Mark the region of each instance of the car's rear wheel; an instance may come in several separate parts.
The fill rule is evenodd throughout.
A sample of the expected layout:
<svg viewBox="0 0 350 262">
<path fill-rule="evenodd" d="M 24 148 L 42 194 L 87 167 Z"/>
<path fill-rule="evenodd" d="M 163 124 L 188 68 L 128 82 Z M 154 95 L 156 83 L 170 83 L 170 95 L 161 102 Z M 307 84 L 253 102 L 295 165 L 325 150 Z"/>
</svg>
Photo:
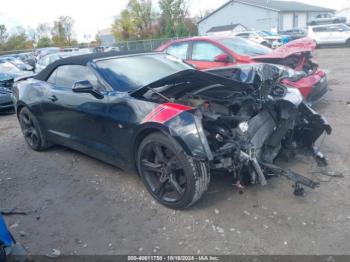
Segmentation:
<svg viewBox="0 0 350 262">
<path fill-rule="evenodd" d="M 205 163 L 194 159 L 182 151 L 176 149 L 179 145 L 174 146 L 175 141 L 172 141 L 162 133 L 153 133 L 145 138 L 141 143 L 138 149 L 137 156 L 137 165 L 138 171 L 147 189 L 156 200 L 167 207 L 175 209 L 183 209 L 190 206 L 200 199 L 203 194 L 207 189 L 210 181 L 210 175 Z"/>
<path fill-rule="evenodd" d="M 27 143 L 33 150 L 37 151 L 41 151 L 46 149 L 51 145 L 47 140 L 43 133 L 37 120 L 34 115 L 30 112 L 28 108 L 25 107 L 20 110 L 19 115 L 19 120 L 22 132 Z"/>
</svg>

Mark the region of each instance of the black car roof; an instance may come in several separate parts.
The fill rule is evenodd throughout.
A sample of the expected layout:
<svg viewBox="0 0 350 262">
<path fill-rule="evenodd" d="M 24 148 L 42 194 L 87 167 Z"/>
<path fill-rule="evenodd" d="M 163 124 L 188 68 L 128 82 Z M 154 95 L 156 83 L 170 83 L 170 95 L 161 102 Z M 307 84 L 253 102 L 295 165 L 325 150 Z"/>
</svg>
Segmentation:
<svg viewBox="0 0 350 262">
<path fill-rule="evenodd" d="M 64 65 L 80 65 L 85 66 L 91 61 L 97 59 L 101 59 L 111 57 L 122 56 L 126 55 L 141 54 L 145 52 L 134 52 L 128 51 L 124 52 L 116 51 L 110 51 L 112 52 L 94 53 L 86 54 L 74 56 L 69 57 L 60 59 L 50 64 L 44 69 L 32 78 L 43 81 L 45 81 L 49 78 L 53 71 L 58 67 Z"/>
</svg>

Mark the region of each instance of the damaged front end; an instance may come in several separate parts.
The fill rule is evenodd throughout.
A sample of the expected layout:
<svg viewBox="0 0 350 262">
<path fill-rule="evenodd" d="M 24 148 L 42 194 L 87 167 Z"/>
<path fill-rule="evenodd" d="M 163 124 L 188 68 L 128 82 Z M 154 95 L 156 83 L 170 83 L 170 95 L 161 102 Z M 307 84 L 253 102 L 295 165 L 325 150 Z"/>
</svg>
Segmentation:
<svg viewBox="0 0 350 262">
<path fill-rule="evenodd" d="M 317 183 L 308 178 L 291 171 L 282 169 L 274 164 L 275 160 L 282 155 L 292 157 L 301 150 L 311 153 L 321 164 L 326 164 L 326 160 L 315 146 L 316 140 L 324 133 L 330 134 L 332 130 L 326 120 L 312 109 L 303 101 L 303 97 L 297 89 L 288 87 L 281 84 L 276 67 L 268 64 L 262 64 L 249 71 L 249 80 L 243 83 L 227 79 L 203 72 L 191 72 L 183 74 L 181 78 L 174 77 L 155 84 L 152 88 L 158 87 L 157 92 L 161 91 L 161 99 L 165 97 L 173 102 L 195 108 L 196 118 L 200 120 L 201 128 L 211 152 L 209 164 L 211 171 L 230 173 L 234 178 L 238 188 L 243 189 L 245 184 L 257 184 L 266 185 L 266 175 L 282 175 L 293 181 L 296 195 L 303 195 L 302 185 L 312 188 L 317 187 Z"/>
</svg>

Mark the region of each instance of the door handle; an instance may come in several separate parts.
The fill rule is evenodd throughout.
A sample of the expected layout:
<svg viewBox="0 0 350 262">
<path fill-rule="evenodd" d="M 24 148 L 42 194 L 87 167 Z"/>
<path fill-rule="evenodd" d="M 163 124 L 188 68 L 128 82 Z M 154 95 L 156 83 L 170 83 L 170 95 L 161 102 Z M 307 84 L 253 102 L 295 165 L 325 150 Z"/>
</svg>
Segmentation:
<svg viewBox="0 0 350 262">
<path fill-rule="evenodd" d="M 59 99 L 54 95 L 53 95 L 47 99 L 51 100 L 49 101 L 55 102 Z"/>
</svg>

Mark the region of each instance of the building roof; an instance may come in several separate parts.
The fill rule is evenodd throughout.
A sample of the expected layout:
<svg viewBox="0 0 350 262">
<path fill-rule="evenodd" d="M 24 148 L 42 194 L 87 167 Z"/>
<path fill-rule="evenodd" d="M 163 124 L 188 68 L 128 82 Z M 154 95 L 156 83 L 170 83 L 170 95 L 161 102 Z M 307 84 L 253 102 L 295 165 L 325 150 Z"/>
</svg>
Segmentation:
<svg viewBox="0 0 350 262">
<path fill-rule="evenodd" d="M 295 11 L 314 12 L 333 12 L 336 10 L 332 9 L 323 7 L 312 5 L 307 4 L 295 1 L 270 1 L 267 5 L 273 8 L 277 9 L 281 11 Z"/>
<path fill-rule="evenodd" d="M 207 31 L 207 33 L 212 32 L 216 32 L 229 31 L 234 30 L 237 26 L 241 25 L 240 26 L 244 27 L 243 25 L 239 24 L 231 24 L 229 25 L 217 26 L 213 27 Z"/>
<path fill-rule="evenodd" d="M 296 1 L 287 1 L 255 0 L 230 0 L 211 13 L 206 16 L 199 21 L 198 24 L 205 20 L 217 12 L 234 2 L 236 2 L 262 8 L 279 12 L 292 12 L 296 11 L 303 12 L 332 12 L 336 11 L 333 9 L 317 6 L 306 4 Z"/>
</svg>

